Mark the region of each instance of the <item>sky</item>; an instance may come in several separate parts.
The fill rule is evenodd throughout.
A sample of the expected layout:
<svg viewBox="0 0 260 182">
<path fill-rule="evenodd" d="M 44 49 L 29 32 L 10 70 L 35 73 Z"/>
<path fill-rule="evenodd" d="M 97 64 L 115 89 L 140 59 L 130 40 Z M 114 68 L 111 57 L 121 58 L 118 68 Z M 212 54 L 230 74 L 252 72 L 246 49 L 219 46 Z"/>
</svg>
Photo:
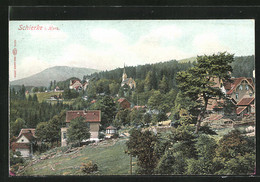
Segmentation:
<svg viewBox="0 0 260 182">
<path fill-rule="evenodd" d="M 9 77 L 10 81 L 27 77 L 42 71 L 47 68 L 55 66 L 66 66 L 91 68 L 101 70 L 109 70 L 125 66 L 133 66 L 167 61 L 176 59 L 177 60 L 193 57 L 198 55 L 211 54 L 226 51 L 237 56 L 255 55 L 255 33 L 254 20 L 242 20 L 106 20 L 50 21 L 9 21 Z M 16 62 L 16 77 L 14 77 L 14 56 L 11 51 L 15 48 L 17 49 Z M 26 29 L 27 25 L 29 27 L 34 26 L 43 27 L 39 30 Z M 55 28 L 49 31 L 49 27 Z M 16 45 L 13 44 L 16 40 Z"/>
</svg>

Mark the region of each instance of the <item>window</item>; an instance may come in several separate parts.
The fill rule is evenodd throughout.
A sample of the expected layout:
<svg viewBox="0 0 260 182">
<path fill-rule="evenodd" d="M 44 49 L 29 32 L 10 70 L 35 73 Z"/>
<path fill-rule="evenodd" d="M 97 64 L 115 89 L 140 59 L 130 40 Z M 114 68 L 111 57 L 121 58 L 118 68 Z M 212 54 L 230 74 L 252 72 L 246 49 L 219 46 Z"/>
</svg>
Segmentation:
<svg viewBox="0 0 260 182">
<path fill-rule="evenodd" d="M 254 94 L 250 93 L 250 95 L 249 93 L 250 97 Z"/>
<path fill-rule="evenodd" d="M 247 84 L 246 86 L 246 90 L 249 90 L 249 86 Z"/>
<path fill-rule="evenodd" d="M 238 99 L 238 93 L 236 93 L 236 99 Z"/>
<path fill-rule="evenodd" d="M 239 90 L 242 90 L 242 85 L 240 85 L 239 88 Z"/>
<path fill-rule="evenodd" d="M 23 138 L 21 141 L 24 142 Z"/>
<path fill-rule="evenodd" d="M 66 139 L 67 138 L 66 133 L 65 131 L 63 134 L 63 139 Z"/>
</svg>

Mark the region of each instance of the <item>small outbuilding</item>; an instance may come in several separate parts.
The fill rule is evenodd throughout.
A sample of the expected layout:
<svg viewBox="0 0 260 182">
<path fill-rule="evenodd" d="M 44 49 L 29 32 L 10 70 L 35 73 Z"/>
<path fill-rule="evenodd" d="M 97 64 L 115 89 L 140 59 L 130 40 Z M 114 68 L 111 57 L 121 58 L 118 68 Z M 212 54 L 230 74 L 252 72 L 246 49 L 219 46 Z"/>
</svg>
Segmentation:
<svg viewBox="0 0 260 182">
<path fill-rule="evenodd" d="M 111 126 L 110 126 L 106 128 L 106 134 L 113 134 L 117 133 L 117 129 L 115 127 Z"/>
</svg>

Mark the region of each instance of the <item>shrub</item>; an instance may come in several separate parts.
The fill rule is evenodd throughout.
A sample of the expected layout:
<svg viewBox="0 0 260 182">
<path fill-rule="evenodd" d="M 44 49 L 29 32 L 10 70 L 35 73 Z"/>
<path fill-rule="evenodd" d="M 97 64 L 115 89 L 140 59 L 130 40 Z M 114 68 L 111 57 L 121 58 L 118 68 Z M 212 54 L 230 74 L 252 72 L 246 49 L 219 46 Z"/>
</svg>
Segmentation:
<svg viewBox="0 0 260 182">
<path fill-rule="evenodd" d="M 93 173 L 97 171 L 98 171 L 98 167 L 97 164 L 93 164 L 92 161 L 90 161 L 86 163 L 82 163 L 81 170 L 83 172 L 87 174 Z"/>
</svg>

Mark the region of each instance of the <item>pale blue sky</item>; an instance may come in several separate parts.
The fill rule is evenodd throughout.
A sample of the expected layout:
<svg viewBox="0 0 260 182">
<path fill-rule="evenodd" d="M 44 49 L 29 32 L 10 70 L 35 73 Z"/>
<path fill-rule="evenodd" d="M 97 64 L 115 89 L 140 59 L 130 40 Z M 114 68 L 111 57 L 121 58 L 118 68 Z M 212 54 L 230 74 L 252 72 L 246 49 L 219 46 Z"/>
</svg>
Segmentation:
<svg viewBox="0 0 260 182">
<path fill-rule="evenodd" d="M 107 20 L 103 21 L 10 21 L 10 29 L 9 42 L 10 52 L 14 47 L 13 40 L 17 41 L 17 79 L 29 76 L 52 66 L 62 65 L 80 67 L 85 67 L 103 70 L 110 70 L 119 67 L 123 67 L 124 63 L 127 65 L 137 65 L 160 62 L 176 59 L 178 60 L 204 54 L 209 54 L 216 53 L 220 51 L 227 51 L 236 55 L 234 56 L 249 55 L 254 55 L 255 49 L 254 20 L 112 20 Z M 59 27 L 59 30 L 48 31 L 44 30 L 18 30 L 20 26 L 30 25 L 34 26 L 38 25 L 46 27 L 52 26 Z M 13 55 L 10 53 L 10 80 L 14 80 L 13 73 Z"/>
</svg>

